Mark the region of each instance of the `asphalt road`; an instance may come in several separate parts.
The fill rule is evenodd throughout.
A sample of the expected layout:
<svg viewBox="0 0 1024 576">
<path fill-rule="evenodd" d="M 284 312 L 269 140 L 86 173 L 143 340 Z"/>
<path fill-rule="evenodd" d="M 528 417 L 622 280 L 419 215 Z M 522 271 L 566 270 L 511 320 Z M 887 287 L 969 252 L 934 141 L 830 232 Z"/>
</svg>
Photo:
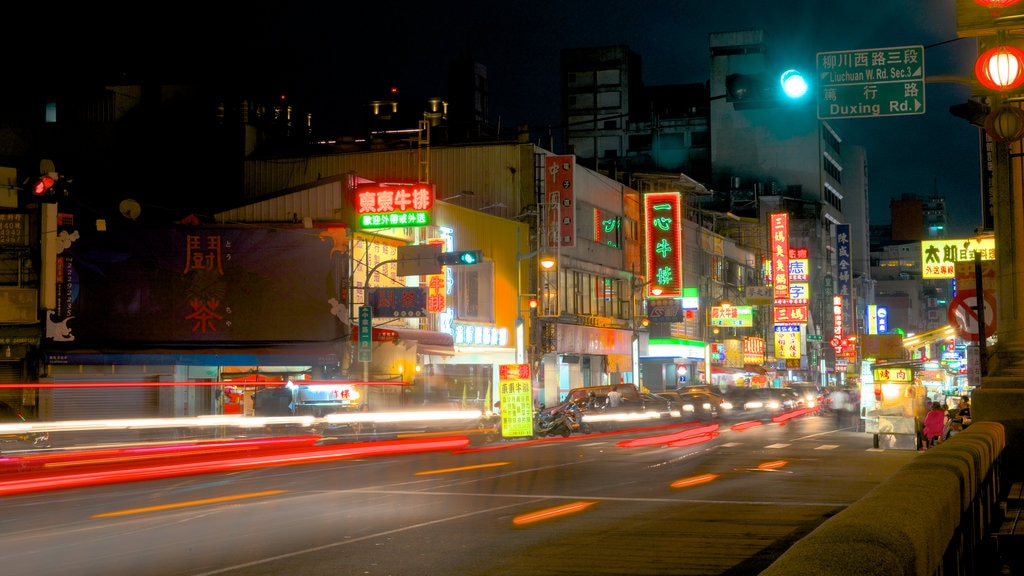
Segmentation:
<svg viewBox="0 0 1024 576">
<path fill-rule="evenodd" d="M 626 447 L 623 442 L 679 432 L 680 428 L 531 441 L 501 442 L 466 451 L 380 456 L 13 496 L 0 500 L 0 557 L 6 570 L 21 576 L 44 575 L 319 575 L 526 575 L 599 574 L 748 575 L 757 574 L 793 542 L 876 486 L 918 452 L 873 449 L 871 435 L 835 428 L 835 419 L 810 415 L 780 424 L 767 424 L 736 432 L 723 427 L 715 438 L 690 446 L 669 446 L 659 439 L 646 446 Z"/>
</svg>

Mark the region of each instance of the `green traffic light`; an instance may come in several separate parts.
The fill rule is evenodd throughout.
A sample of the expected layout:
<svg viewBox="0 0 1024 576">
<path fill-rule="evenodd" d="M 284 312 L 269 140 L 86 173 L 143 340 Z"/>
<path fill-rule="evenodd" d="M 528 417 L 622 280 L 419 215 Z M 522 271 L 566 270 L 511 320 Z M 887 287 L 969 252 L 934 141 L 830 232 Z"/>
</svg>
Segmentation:
<svg viewBox="0 0 1024 576">
<path fill-rule="evenodd" d="M 476 253 L 471 251 L 472 252 L 464 252 L 460 254 L 459 259 L 463 264 L 476 264 L 478 260 Z"/>
<path fill-rule="evenodd" d="M 788 69 L 780 77 L 780 82 L 784 92 L 787 97 L 795 99 L 803 97 L 807 92 L 809 87 L 807 82 L 803 75 L 798 71 L 794 69 Z"/>
</svg>

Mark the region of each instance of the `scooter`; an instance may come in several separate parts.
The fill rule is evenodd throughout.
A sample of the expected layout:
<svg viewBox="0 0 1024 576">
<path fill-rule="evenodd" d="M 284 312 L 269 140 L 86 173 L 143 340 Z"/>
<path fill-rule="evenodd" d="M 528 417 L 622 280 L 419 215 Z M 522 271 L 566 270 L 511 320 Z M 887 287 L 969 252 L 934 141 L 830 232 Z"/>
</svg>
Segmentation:
<svg viewBox="0 0 1024 576">
<path fill-rule="evenodd" d="M 535 414 L 534 425 L 534 432 L 537 437 L 556 436 L 567 437 L 571 435 L 575 429 L 579 429 L 582 418 L 577 407 L 571 404 L 567 408 L 550 415 L 546 416 L 539 412 Z"/>
</svg>

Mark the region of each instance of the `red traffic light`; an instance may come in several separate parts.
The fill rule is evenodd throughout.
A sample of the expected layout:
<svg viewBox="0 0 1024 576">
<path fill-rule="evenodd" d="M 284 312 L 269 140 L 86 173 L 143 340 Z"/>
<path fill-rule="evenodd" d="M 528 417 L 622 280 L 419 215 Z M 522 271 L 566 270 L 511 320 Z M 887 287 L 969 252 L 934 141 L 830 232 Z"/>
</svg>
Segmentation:
<svg viewBox="0 0 1024 576">
<path fill-rule="evenodd" d="M 33 195 L 40 196 L 45 194 L 53 188 L 55 181 L 51 176 L 43 175 L 35 182 L 32 191 Z"/>
</svg>

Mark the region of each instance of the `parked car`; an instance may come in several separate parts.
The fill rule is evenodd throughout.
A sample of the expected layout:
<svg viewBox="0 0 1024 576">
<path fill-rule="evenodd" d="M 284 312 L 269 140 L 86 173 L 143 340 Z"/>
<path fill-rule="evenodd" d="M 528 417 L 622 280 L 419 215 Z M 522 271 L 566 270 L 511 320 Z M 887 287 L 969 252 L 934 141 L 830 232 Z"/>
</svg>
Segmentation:
<svg viewBox="0 0 1024 576">
<path fill-rule="evenodd" d="M 731 412 L 731 403 L 727 408 L 722 405 L 727 403 L 723 398 L 705 391 L 671 391 L 659 392 L 658 395 L 670 399 L 674 409 L 679 411 L 682 418 L 699 420 L 704 421 L 726 416 L 725 411 Z"/>
</svg>

